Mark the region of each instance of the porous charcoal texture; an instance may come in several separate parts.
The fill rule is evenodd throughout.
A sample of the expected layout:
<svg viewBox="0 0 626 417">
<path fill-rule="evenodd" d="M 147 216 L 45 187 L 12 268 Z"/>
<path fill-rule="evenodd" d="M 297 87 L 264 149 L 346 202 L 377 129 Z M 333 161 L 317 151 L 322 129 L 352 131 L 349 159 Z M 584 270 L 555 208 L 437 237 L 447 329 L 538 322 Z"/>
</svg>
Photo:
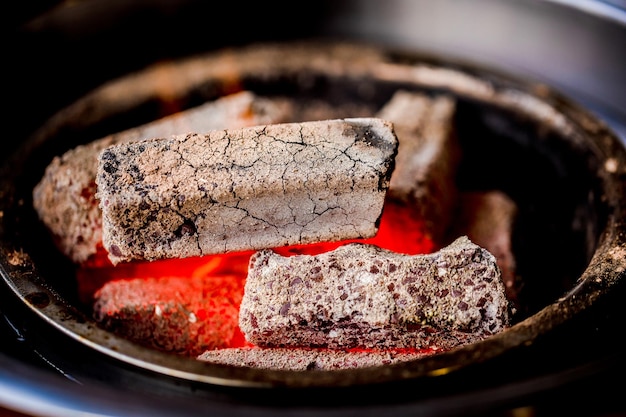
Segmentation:
<svg viewBox="0 0 626 417">
<path fill-rule="evenodd" d="M 292 346 L 342 348 L 362 347 L 379 348 L 450 348 L 479 340 L 503 330 L 509 323 L 509 307 L 499 269 L 494 256 L 465 237 L 460 237 L 450 245 L 435 253 L 427 255 L 402 255 L 370 245 L 356 243 L 344 245 L 333 251 L 314 256 L 304 255 L 283 257 L 270 250 L 258 251 L 251 259 L 239 317 L 239 325 L 248 341 L 257 346 L 287 347 Z"/>
</svg>

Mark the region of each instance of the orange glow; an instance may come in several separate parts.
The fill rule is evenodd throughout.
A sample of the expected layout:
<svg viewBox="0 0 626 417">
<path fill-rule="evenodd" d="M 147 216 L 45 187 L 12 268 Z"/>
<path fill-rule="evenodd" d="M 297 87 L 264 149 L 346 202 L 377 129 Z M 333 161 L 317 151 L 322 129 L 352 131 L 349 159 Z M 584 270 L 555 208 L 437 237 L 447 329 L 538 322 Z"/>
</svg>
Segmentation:
<svg viewBox="0 0 626 417">
<path fill-rule="evenodd" d="M 78 269 L 76 274 L 79 296 L 82 302 L 91 304 L 96 293 L 105 283 L 116 280 L 132 280 L 143 279 L 148 283 L 160 278 L 183 277 L 194 280 L 210 277 L 232 280 L 235 285 L 221 285 L 205 291 L 205 305 L 194 305 L 194 313 L 199 320 L 209 320 L 216 315 L 227 313 L 219 310 L 220 303 L 213 303 L 210 299 L 217 300 L 227 298 L 235 301 L 237 308 L 243 294 L 243 284 L 247 275 L 249 259 L 254 251 L 239 252 L 190 258 L 159 260 L 151 262 L 129 262 L 113 266 L 108 259 L 104 248 L 99 248 L 98 254 Z M 317 254 L 329 251 L 350 242 L 362 242 L 371 244 L 400 253 L 411 254 L 431 253 L 438 248 L 427 232 L 425 223 L 407 205 L 390 200 L 386 202 L 377 234 L 374 238 L 274 248 L 276 252 L 286 256 L 298 254 Z M 149 291 L 156 292 L 151 296 L 155 299 L 167 299 L 170 289 L 152 284 L 147 286 Z M 238 328 L 234 337 L 230 338 L 229 347 L 249 346 Z M 241 291 L 241 294 L 225 294 L 229 291 Z M 236 317 L 223 317 L 236 322 Z M 191 284 L 189 290 L 198 291 Z M 185 291 L 179 286 L 176 291 Z M 177 294 L 177 298 L 181 298 L 181 294 Z M 229 313 L 224 315 L 233 316 Z"/>
<path fill-rule="evenodd" d="M 410 255 L 430 253 L 439 249 L 428 232 L 424 221 L 419 217 L 405 204 L 392 200 L 386 200 L 377 234 L 373 238 L 348 240 L 307 245 L 291 246 L 273 249 L 284 256 L 298 254 L 308 254 L 313 255 L 327 252 L 347 243 L 356 242 L 371 244 L 396 252 Z"/>
</svg>

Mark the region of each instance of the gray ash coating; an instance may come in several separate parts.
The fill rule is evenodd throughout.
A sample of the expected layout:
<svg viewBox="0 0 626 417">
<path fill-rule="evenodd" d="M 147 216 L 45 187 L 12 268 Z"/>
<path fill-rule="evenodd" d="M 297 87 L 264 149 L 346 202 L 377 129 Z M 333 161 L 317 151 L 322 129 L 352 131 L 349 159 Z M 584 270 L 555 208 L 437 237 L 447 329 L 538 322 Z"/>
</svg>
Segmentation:
<svg viewBox="0 0 626 417">
<path fill-rule="evenodd" d="M 472 243 L 467 237 L 461 237 L 446 248 L 429 255 L 404 255 L 385 250 L 372 245 L 348 244 L 330 252 L 314 256 L 305 255 L 282 257 L 269 250 L 259 251 L 252 257 L 240 312 L 240 326 L 249 341 L 260 346 L 299 346 L 341 348 L 363 347 L 374 348 L 448 348 L 476 341 L 501 331 L 509 325 L 509 306 L 499 269 L 492 254 Z"/>
</svg>

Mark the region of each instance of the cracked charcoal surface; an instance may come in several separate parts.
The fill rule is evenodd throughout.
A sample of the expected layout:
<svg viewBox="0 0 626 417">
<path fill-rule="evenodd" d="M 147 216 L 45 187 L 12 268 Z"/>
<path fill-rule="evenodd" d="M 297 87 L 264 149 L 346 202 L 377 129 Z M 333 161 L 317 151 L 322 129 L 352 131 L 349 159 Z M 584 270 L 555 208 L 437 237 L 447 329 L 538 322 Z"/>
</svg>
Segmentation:
<svg viewBox="0 0 626 417">
<path fill-rule="evenodd" d="M 255 345 L 268 347 L 391 348 L 436 348 L 447 349 L 477 341 L 501 331 L 509 325 L 509 307 L 499 269 L 493 255 L 463 236 L 438 252 L 427 255 L 403 255 L 365 244 L 347 244 L 333 251 L 314 256 L 306 255 L 283 257 L 269 250 L 258 251 L 251 259 L 239 316 L 239 324 L 248 341 Z"/>
<path fill-rule="evenodd" d="M 137 127 L 113 134 L 69 150 L 62 155 L 54 158 L 47 168 L 42 178 L 33 191 L 33 205 L 39 217 L 52 234 L 59 249 L 75 263 L 82 263 L 97 252 L 98 247 L 102 240 L 102 217 L 98 202 L 95 197 L 96 187 L 95 183 L 99 153 L 108 146 L 160 136 L 185 133 L 189 131 L 204 132 L 215 129 L 234 128 L 264 124 L 284 122 L 292 112 L 291 103 L 274 99 L 270 100 L 246 91 L 242 91 Z"/>
<path fill-rule="evenodd" d="M 152 139 L 109 147 L 100 154 L 97 177 L 98 195 L 103 217 L 103 242 L 113 263 L 135 259 L 150 260 L 175 257 L 185 257 L 317 242 L 371 237 L 376 233 L 397 150 L 397 139 L 390 123 L 376 118 L 358 118 L 314 122 L 278 124 Z"/>
</svg>

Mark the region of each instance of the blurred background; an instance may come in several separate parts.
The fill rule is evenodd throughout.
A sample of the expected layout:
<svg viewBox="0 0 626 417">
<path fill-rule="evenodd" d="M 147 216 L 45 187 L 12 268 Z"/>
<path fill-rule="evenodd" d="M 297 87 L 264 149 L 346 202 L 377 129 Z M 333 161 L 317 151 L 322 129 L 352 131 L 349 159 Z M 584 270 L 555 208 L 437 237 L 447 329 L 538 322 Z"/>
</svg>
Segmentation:
<svg viewBox="0 0 626 417">
<path fill-rule="evenodd" d="M 68 0 L 64 1 L 17 2 L 5 14 L 9 54 L 5 67 L 9 74 L 11 109 L 33 128 L 54 111 L 107 80 L 141 68 L 158 60 L 175 58 L 229 45 L 324 36 L 373 42 L 475 63 L 548 84 L 588 107 L 612 124 L 622 137 L 626 136 L 626 76 L 626 0 L 562 0 L 520 0 L 516 1 L 488 0 L 457 1 L 453 0 L 360 0 L 291 2 L 280 0 L 257 2 L 180 0 Z"/>
</svg>

